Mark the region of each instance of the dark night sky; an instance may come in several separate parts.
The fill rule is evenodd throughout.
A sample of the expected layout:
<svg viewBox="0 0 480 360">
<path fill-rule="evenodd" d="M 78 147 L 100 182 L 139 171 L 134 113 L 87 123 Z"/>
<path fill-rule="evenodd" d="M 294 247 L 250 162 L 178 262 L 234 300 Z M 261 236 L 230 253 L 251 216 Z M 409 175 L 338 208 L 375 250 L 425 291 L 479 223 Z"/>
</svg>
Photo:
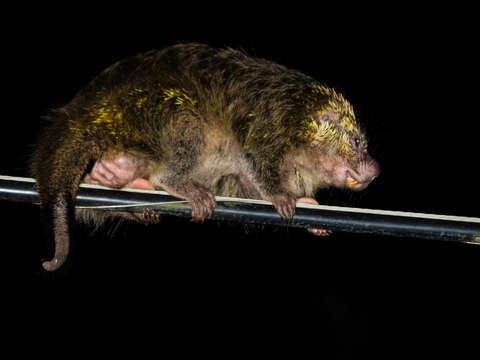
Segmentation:
<svg viewBox="0 0 480 360">
<path fill-rule="evenodd" d="M 40 272 L 40 260 L 48 256 L 50 244 L 42 240 L 37 207 L 4 202 L 0 203 L 4 221 L 3 258 L 13 312 L 17 315 L 10 329 L 11 336 L 35 341 L 39 353 L 53 352 L 55 336 L 64 336 L 73 349 L 81 350 L 94 344 L 121 352 L 145 350 L 218 354 L 255 353 L 261 356 L 292 353 L 301 358 L 310 351 L 328 358 L 349 359 L 364 355 L 376 358 L 459 358 L 459 351 L 474 351 L 475 336 L 467 330 L 479 320 L 476 279 L 480 248 L 467 245 L 363 235 L 336 234 L 322 240 L 296 229 L 270 229 L 246 231 L 240 225 L 194 224 L 182 219 L 165 218 L 161 225 L 146 227 L 138 225 L 121 226 L 111 238 L 103 232 L 90 236 L 86 229 L 79 229 L 75 264 L 64 277 L 53 277 Z M 329 190 L 318 194 L 319 202 L 372 208 L 479 216 L 477 177 L 476 91 L 470 88 L 477 74 L 474 64 L 474 36 L 465 12 L 445 8 L 439 13 L 431 11 L 423 13 L 385 11 L 374 20 L 360 17 L 346 27 L 334 21 L 323 21 L 322 14 L 273 13 L 256 18 L 238 13 L 235 18 L 210 17 L 178 23 L 178 15 L 133 13 L 113 16 L 83 14 L 82 20 L 73 20 L 74 13 L 36 16 L 34 20 L 12 13 L 15 25 L 3 28 L 3 116 L 1 175 L 26 176 L 27 159 L 43 114 L 69 100 L 90 79 L 118 59 L 154 48 L 160 48 L 181 41 L 198 41 L 217 46 L 232 46 L 300 70 L 338 89 L 350 100 L 369 135 L 372 149 L 382 168 L 382 174 L 362 195 Z M 83 335 L 74 335 L 74 328 L 88 326 Z M 117 338 L 112 344 L 103 338 L 108 332 Z M 463 20 L 453 27 L 453 19 Z"/>
</svg>

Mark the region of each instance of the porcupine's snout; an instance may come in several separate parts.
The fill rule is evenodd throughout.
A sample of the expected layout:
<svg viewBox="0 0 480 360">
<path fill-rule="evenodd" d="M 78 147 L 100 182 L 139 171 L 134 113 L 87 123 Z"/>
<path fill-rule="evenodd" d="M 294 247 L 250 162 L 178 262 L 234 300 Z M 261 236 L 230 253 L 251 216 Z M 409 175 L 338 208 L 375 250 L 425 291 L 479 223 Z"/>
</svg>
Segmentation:
<svg viewBox="0 0 480 360">
<path fill-rule="evenodd" d="M 380 173 L 380 168 L 377 162 L 372 158 L 369 157 L 364 160 L 360 161 L 356 169 L 347 169 L 346 172 L 345 183 L 347 187 L 353 190 L 358 191 L 365 189 Z"/>
</svg>

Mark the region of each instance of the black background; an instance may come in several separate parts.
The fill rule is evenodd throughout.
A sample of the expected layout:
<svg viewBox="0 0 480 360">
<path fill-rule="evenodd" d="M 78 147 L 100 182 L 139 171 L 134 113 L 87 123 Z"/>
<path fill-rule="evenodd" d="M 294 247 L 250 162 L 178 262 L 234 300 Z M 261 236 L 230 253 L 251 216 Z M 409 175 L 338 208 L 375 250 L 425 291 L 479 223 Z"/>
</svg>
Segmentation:
<svg viewBox="0 0 480 360">
<path fill-rule="evenodd" d="M 65 343 L 73 354 L 94 351 L 100 354 L 163 355 L 173 350 L 180 356 L 201 354 L 229 358 L 235 355 L 304 358 L 310 353 L 327 358 L 348 359 L 366 355 L 372 358 L 456 358 L 476 354 L 478 311 L 477 277 L 480 247 L 434 241 L 333 233 L 329 238 L 316 238 L 301 230 L 265 228 L 247 231 L 242 225 L 207 223 L 195 225 L 186 220 L 165 217 L 160 225 L 147 227 L 136 224 L 121 226 L 110 237 L 107 229 L 90 236 L 88 229 L 78 229 L 74 264 L 65 275 L 43 273 L 40 264 L 53 250 L 42 234 L 37 206 L 1 201 L 3 231 L 2 242 L 2 297 L 8 301 L 1 311 L 12 320 L 2 323 L 9 335 L 1 341 L 18 345 L 17 350 L 49 354 Z M 477 41 L 469 9 L 362 8 L 370 17 L 354 10 L 347 16 L 345 9 L 301 8 L 270 9 L 260 14 L 256 8 L 204 9 L 199 11 L 183 4 L 138 10 L 141 4 L 128 4 L 135 9 L 101 11 L 97 8 L 41 9 L 30 8 L 5 11 L 2 29 L 2 110 L 1 175 L 27 176 L 26 166 L 34 138 L 48 109 L 65 103 L 95 75 L 120 58 L 183 41 L 200 41 L 216 46 L 231 46 L 300 70 L 338 89 L 350 100 L 369 135 L 372 153 L 380 163 L 383 174 L 365 191 L 357 195 L 335 190 L 318 193 L 319 203 L 472 216 L 480 216 L 478 208 L 477 53 Z"/>
</svg>

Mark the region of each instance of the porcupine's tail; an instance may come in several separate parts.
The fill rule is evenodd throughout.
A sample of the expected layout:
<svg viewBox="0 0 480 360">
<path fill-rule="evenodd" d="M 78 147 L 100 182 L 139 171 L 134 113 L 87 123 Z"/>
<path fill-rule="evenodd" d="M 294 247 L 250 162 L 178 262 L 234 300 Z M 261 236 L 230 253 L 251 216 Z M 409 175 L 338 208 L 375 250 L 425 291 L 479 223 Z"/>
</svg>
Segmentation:
<svg viewBox="0 0 480 360">
<path fill-rule="evenodd" d="M 42 265 L 45 270 L 50 271 L 58 270 L 66 261 L 69 253 L 71 229 L 74 221 L 74 213 L 75 199 L 81 179 L 89 164 L 92 160 L 99 157 L 99 149 L 92 140 L 87 140 L 82 133 L 68 134 L 67 118 L 65 114 L 57 113 L 54 118 L 50 118 L 51 122 L 40 137 L 35 151 L 32 157 L 30 167 L 32 175 L 36 180 L 36 186 L 39 194 L 41 210 L 48 225 L 49 233 L 53 229 L 55 248 L 54 257 L 49 261 L 45 261 Z"/>
</svg>

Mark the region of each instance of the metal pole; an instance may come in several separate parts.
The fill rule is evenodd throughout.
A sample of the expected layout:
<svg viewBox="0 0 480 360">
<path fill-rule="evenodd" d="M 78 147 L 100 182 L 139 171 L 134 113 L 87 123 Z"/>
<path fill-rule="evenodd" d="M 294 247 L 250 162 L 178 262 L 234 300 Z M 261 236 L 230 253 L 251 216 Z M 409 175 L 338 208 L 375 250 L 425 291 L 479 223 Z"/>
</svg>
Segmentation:
<svg viewBox="0 0 480 360">
<path fill-rule="evenodd" d="M 399 237 L 431 239 L 470 243 L 480 243 L 480 218 L 404 212 L 341 207 L 320 205 L 298 204 L 293 220 L 287 222 L 281 218 L 269 202 L 258 200 L 217 197 L 217 206 L 211 219 L 308 228 L 320 228 L 344 232 L 390 235 Z M 116 190 L 98 186 L 83 184 L 79 190 L 76 201 L 77 208 L 89 208 L 98 211 L 125 211 L 136 212 L 150 209 L 165 214 L 190 218 L 191 208 L 188 202 L 177 199 L 165 192 L 130 189 Z M 30 203 L 38 203 L 38 195 L 35 189 L 35 179 L 4 176 L 0 176 L 0 200 L 5 200 Z"/>
</svg>

